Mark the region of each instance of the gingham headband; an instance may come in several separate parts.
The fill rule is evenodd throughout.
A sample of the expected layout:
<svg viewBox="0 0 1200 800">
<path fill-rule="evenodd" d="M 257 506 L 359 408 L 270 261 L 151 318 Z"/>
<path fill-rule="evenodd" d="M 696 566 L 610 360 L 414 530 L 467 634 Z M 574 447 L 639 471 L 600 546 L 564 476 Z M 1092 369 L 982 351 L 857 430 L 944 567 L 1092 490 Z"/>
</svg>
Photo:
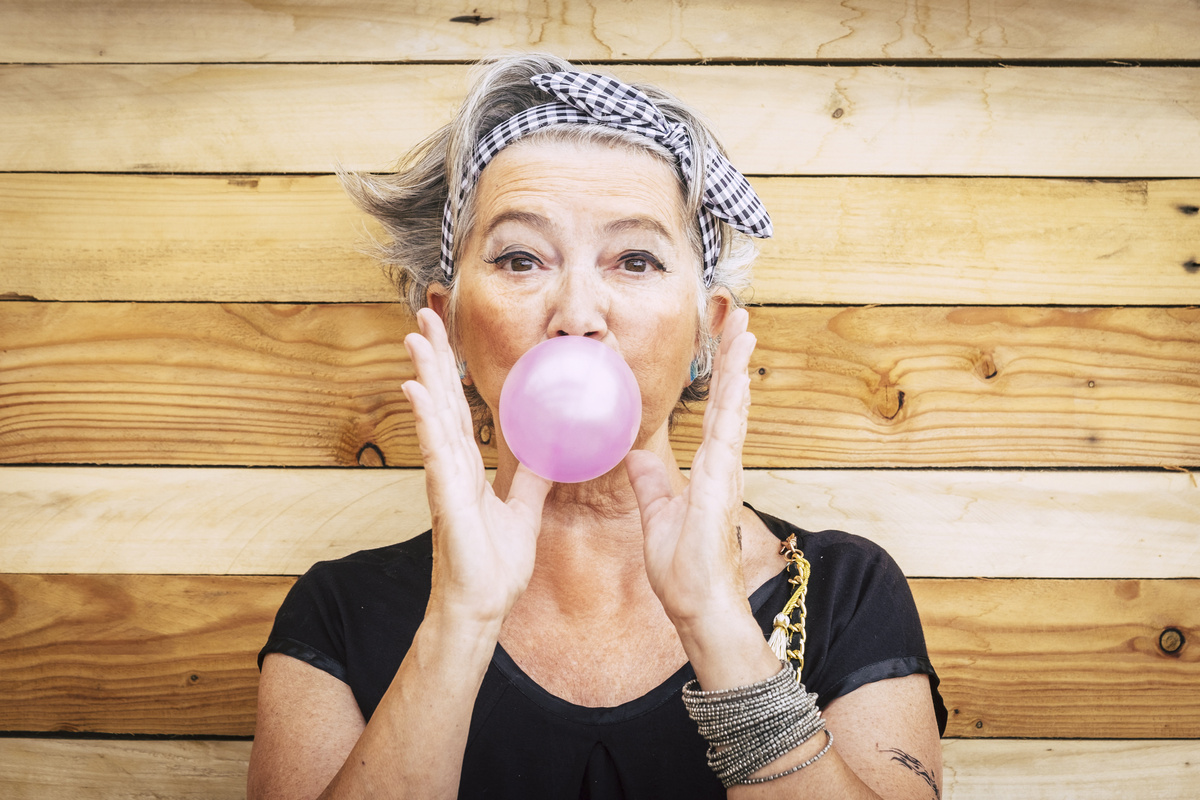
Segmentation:
<svg viewBox="0 0 1200 800">
<path fill-rule="evenodd" d="M 509 144 L 539 129 L 563 123 L 598 124 L 643 135 L 662 145 L 675 155 L 685 181 L 692 175 L 692 145 L 686 128 L 682 123 L 670 122 L 646 95 L 632 86 L 607 76 L 573 71 L 541 74 L 531 77 L 532 83 L 560 101 L 530 108 L 515 115 L 493 129 L 480 140 L 458 191 L 457 201 L 460 208 L 467 192 L 490 161 Z M 772 234 L 771 220 L 761 201 L 747 181 L 715 147 L 708 150 L 703 199 L 698 217 L 703 245 L 703 276 L 705 285 L 710 285 L 721 247 L 719 220 L 723 220 L 738 230 L 752 236 L 768 239 Z M 453 232 L 450 197 L 444 207 L 441 242 L 441 266 L 448 281 L 453 275 Z"/>
</svg>

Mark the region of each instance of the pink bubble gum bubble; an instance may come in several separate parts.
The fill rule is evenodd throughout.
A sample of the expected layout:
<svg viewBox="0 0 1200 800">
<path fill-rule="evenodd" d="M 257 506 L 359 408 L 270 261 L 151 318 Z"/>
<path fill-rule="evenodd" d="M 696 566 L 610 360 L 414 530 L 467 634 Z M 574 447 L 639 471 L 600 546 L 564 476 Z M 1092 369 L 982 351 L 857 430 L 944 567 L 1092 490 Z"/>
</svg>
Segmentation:
<svg viewBox="0 0 1200 800">
<path fill-rule="evenodd" d="M 542 342 L 525 353 L 511 369 L 502 388 L 499 406 L 499 422 L 503 437 L 517 459 L 540 476 L 559 483 L 581 482 L 600 477 L 621 462 L 632 446 L 639 428 L 641 413 L 640 391 L 631 369 L 613 348 L 583 336 L 562 336 Z"/>
</svg>

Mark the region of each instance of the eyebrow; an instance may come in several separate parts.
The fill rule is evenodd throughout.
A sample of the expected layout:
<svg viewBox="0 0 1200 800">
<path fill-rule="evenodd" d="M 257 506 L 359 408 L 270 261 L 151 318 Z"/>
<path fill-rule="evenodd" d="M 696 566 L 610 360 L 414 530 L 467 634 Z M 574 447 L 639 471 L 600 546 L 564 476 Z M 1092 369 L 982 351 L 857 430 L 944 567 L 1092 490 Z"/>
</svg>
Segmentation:
<svg viewBox="0 0 1200 800">
<path fill-rule="evenodd" d="M 649 231 L 658 235 L 668 242 L 673 241 L 673 237 L 667 228 L 658 220 L 648 217 L 639 216 L 620 219 L 612 222 L 605 226 L 605 233 L 616 233 L 633 230 Z"/>
<path fill-rule="evenodd" d="M 520 223 L 544 232 L 554 227 L 550 220 L 538 214 L 532 212 L 516 210 L 509 210 L 501 213 L 490 220 L 482 232 L 485 238 L 491 235 L 494 230 L 501 225 L 508 222 Z"/>
</svg>

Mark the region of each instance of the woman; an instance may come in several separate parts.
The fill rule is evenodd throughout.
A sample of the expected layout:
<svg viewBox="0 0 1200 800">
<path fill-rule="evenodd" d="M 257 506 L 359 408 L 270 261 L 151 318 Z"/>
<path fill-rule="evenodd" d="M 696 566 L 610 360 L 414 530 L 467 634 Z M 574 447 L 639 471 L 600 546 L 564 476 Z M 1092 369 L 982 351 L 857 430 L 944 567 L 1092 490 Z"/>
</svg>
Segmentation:
<svg viewBox="0 0 1200 800">
<path fill-rule="evenodd" d="M 662 92 L 584 73 L 551 56 L 518 56 L 488 65 L 457 116 L 392 176 L 347 178 L 353 195 L 388 226 L 393 239 L 386 256 L 416 313 L 419 331 L 404 341 L 419 376 L 402 387 L 415 412 L 433 530 L 411 541 L 317 565 L 292 590 L 262 653 L 258 724 L 249 777 L 250 797 L 686 797 L 929 798 L 939 796 L 943 710 L 907 584 L 887 555 L 866 541 L 837 532 L 808 533 L 743 505 L 740 461 L 749 404 L 748 362 L 755 343 L 737 299 L 751 255 L 745 235 L 769 235 L 767 212 L 694 114 Z M 535 344 L 557 336 L 589 336 L 615 349 L 633 369 L 642 395 L 642 420 L 634 447 L 620 466 L 585 484 L 553 484 L 516 461 L 495 419 L 501 387 L 513 363 Z M 667 435 L 675 408 L 708 390 L 702 441 L 685 478 L 672 453 Z M 499 450 L 495 480 L 489 486 L 475 440 L 486 427 Z"/>
</svg>

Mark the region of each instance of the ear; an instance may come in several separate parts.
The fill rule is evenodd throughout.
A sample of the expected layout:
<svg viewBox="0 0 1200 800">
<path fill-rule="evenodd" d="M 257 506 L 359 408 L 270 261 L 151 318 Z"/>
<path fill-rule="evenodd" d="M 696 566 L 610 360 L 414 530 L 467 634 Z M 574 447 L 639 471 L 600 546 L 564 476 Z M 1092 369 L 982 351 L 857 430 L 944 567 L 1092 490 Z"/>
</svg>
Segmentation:
<svg viewBox="0 0 1200 800">
<path fill-rule="evenodd" d="M 712 293 L 709 300 L 707 318 L 704 322 L 708 327 L 708 331 L 714 338 L 719 336 L 731 311 L 733 311 L 736 305 L 730 292 L 725 287 L 720 287 Z"/>
<path fill-rule="evenodd" d="M 453 332 L 448 329 L 447 316 L 450 299 L 450 290 L 442 284 L 436 282 L 431 284 L 427 290 L 426 298 L 427 306 L 437 314 L 446 326 L 450 341 L 451 348 L 454 352 L 455 360 L 460 373 L 460 379 L 465 386 L 474 383 L 466 372 L 466 364 L 459 358 L 457 342 Z"/>
<path fill-rule="evenodd" d="M 447 287 L 440 283 L 436 282 L 429 285 L 426 297 L 427 306 L 437 313 L 444 323 L 446 322 L 446 314 L 450 291 Z"/>
</svg>

